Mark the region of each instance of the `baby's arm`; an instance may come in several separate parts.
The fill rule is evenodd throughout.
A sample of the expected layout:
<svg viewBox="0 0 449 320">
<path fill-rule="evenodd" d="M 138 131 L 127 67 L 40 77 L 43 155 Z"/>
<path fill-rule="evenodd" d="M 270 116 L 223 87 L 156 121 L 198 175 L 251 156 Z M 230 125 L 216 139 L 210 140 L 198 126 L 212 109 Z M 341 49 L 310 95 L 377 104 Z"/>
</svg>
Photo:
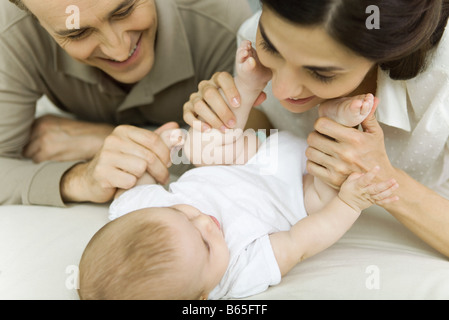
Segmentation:
<svg viewBox="0 0 449 320">
<path fill-rule="evenodd" d="M 357 219 L 362 211 L 375 203 L 380 204 L 396 201 L 397 197 L 392 196 L 393 192 L 399 187 L 394 179 L 384 182 L 375 184 L 371 184 L 379 170 L 378 166 L 366 174 L 353 174 L 344 182 L 338 195 L 317 212 L 299 221 L 288 231 L 275 233 L 269 236 L 282 275 L 284 275 L 289 271 L 298 263 L 328 248 L 342 237 Z"/>
<path fill-rule="evenodd" d="M 238 49 L 236 55 L 236 73 L 235 82 L 241 97 L 241 104 L 239 108 L 232 108 L 237 121 L 234 128 L 226 130 L 225 133 L 215 129 L 205 132 L 201 132 L 201 127 L 196 128 L 195 123 L 189 131 L 184 147 L 184 152 L 187 158 L 195 165 L 216 165 L 243 164 L 247 162 L 257 151 L 259 143 L 254 131 L 250 132 L 244 132 L 245 126 L 254 103 L 271 78 L 271 71 L 260 64 L 257 57 L 256 51 L 253 49 L 250 41 L 244 41 Z M 197 125 L 201 126 L 200 121 Z"/>
</svg>

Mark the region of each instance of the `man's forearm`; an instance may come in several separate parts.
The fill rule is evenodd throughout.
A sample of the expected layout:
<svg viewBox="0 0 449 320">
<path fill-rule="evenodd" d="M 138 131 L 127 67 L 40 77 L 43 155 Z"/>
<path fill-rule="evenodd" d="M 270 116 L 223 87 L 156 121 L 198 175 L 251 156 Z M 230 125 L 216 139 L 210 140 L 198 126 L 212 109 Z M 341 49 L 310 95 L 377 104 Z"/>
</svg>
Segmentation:
<svg viewBox="0 0 449 320">
<path fill-rule="evenodd" d="M 61 178 L 67 170 L 74 166 L 78 162 L 47 162 L 40 164 L 36 164 L 28 160 L 24 160 L 5 158 L 0 158 L 0 175 L 3 185 L 0 195 L 0 204 L 14 204 L 54 206 L 63 207 L 64 205 L 60 192 L 60 184 Z"/>
<path fill-rule="evenodd" d="M 117 189 L 113 187 L 105 185 L 102 185 L 94 179 L 93 174 L 89 169 L 89 162 L 79 163 L 66 172 L 62 178 L 60 184 L 61 196 L 64 202 L 67 203 L 73 202 L 74 203 L 86 202 L 99 203 L 104 203 L 110 201 L 113 197 Z"/>
</svg>

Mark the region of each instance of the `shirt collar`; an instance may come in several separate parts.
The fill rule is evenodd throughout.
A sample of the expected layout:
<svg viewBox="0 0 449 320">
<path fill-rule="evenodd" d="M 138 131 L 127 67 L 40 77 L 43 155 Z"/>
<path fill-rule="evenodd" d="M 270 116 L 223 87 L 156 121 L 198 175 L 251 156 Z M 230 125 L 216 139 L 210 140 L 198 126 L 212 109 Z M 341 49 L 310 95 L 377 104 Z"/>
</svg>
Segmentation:
<svg viewBox="0 0 449 320">
<path fill-rule="evenodd" d="M 380 99 L 380 104 L 376 114 L 379 122 L 410 132 L 411 128 L 408 105 L 420 119 L 431 107 L 432 101 L 438 93 L 436 90 L 442 91 L 441 87 L 446 86 L 448 80 L 446 64 L 449 59 L 449 21 L 446 26 L 445 31 L 438 45 L 430 55 L 426 70 L 414 78 L 406 81 L 396 81 L 391 79 L 387 73 L 379 68 L 378 77 L 378 89 L 376 94 Z"/>
<path fill-rule="evenodd" d="M 387 73 L 379 68 L 378 72 L 377 89 L 376 95 L 380 100 L 379 108 L 377 109 L 376 114 L 378 121 L 389 126 L 395 127 L 410 132 L 411 130 L 410 120 L 409 118 L 407 106 L 407 90 L 405 81 L 400 81 L 392 80 Z"/>
<path fill-rule="evenodd" d="M 80 62 L 74 59 L 63 49 L 55 43 L 55 45 L 53 49 L 55 58 L 54 62 L 54 66 L 55 70 L 76 78 L 88 83 L 92 84 L 96 84 L 100 82 L 102 72 L 98 69 L 90 66 L 86 64 Z"/>
<path fill-rule="evenodd" d="M 150 73 L 135 86 L 131 92 L 131 95 L 125 101 L 120 110 L 126 109 L 131 104 L 149 104 L 153 102 L 156 94 L 173 85 L 181 81 L 195 76 L 193 64 L 192 54 L 185 27 L 176 4 L 173 0 L 155 0 L 158 18 L 158 29 L 155 47 L 155 60 L 154 65 Z M 141 102 L 135 100 L 140 98 Z"/>
<path fill-rule="evenodd" d="M 155 52 L 155 64 L 148 76 L 153 93 L 156 93 L 180 81 L 194 76 L 194 71 L 192 53 L 184 24 L 175 1 L 171 0 L 155 0 L 158 17 L 158 29 Z"/>
</svg>

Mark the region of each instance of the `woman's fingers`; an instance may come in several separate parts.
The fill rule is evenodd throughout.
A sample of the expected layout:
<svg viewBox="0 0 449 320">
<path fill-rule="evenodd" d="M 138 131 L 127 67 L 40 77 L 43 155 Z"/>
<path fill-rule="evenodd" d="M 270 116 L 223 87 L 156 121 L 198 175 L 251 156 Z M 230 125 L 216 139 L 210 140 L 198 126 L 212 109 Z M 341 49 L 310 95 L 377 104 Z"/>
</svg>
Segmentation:
<svg viewBox="0 0 449 320">
<path fill-rule="evenodd" d="M 200 82 L 198 92 L 191 95 L 189 101 L 184 104 L 184 120 L 188 125 L 193 126 L 194 121 L 204 121 L 202 128 L 203 132 L 211 128 L 219 129 L 223 131 L 227 128 L 233 128 L 236 123 L 235 115 L 231 109 L 239 107 L 241 99 L 233 78 L 228 72 L 219 72 L 214 74 L 211 80 L 207 80 Z M 262 95 L 259 101 L 263 100 L 265 96 Z"/>
<path fill-rule="evenodd" d="M 206 131 L 212 128 L 220 129 L 225 126 L 225 121 L 232 121 L 226 119 L 234 119 L 234 115 L 227 105 L 219 91 L 216 87 L 210 86 L 202 91 L 191 95 L 190 100 L 184 104 L 183 111 L 183 120 L 192 128 L 195 121 L 202 121 L 202 131 Z"/>
<path fill-rule="evenodd" d="M 217 113 L 213 110 L 211 108 L 208 103 L 201 99 L 198 99 L 194 104 L 194 113 L 198 115 L 199 119 L 204 122 L 202 129 L 203 131 L 207 130 L 211 128 L 220 128 L 225 125 Z M 220 95 L 219 97 L 215 99 L 216 101 L 208 102 L 212 105 L 216 106 L 216 108 L 221 109 L 227 108 L 227 106 L 218 106 L 224 103 Z M 225 115 L 221 112 L 222 116 Z M 208 99 L 210 101 L 213 99 Z M 218 93 L 218 89 L 216 92 Z"/>
<path fill-rule="evenodd" d="M 352 172 L 359 172 L 358 168 L 351 168 L 337 156 L 332 154 L 329 150 L 330 155 L 322 151 L 324 149 L 326 144 L 333 144 L 330 140 L 318 136 L 319 141 L 318 146 L 322 145 L 321 150 L 314 147 L 309 146 L 306 151 L 306 157 L 308 158 L 307 169 L 309 173 L 325 181 L 334 188 L 339 188 L 342 184 Z M 331 150 L 332 146 L 325 149 Z"/>
<path fill-rule="evenodd" d="M 327 168 L 317 164 L 311 161 L 307 161 L 307 172 L 315 177 L 320 179 L 324 181 L 330 186 L 335 189 L 339 189 L 342 183 L 340 180 L 336 180 L 335 177 Z"/>
<path fill-rule="evenodd" d="M 227 100 L 232 107 L 240 107 L 241 99 L 239 92 L 236 87 L 233 76 L 227 72 L 219 72 L 214 74 L 212 80 L 216 85 L 218 87 L 222 89 L 225 96 Z"/>
</svg>

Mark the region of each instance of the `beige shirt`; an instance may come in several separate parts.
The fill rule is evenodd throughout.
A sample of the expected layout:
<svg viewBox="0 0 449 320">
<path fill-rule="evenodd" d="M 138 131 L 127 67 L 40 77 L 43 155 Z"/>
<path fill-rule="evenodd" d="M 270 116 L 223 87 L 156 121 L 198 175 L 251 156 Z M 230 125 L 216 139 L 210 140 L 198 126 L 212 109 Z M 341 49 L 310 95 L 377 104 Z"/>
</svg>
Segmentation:
<svg viewBox="0 0 449 320">
<path fill-rule="evenodd" d="M 376 94 L 380 101 L 376 116 L 384 132 L 386 149 L 390 160 L 394 166 L 403 170 L 417 181 L 436 191 L 441 195 L 449 199 L 449 27 L 447 27 L 439 44 L 430 56 L 426 70 L 413 79 L 405 81 L 395 81 L 390 78 L 387 73 L 379 69 Z M 305 139 L 314 130 L 313 126 L 318 116 L 318 107 L 301 114 L 294 114 L 283 108 L 279 101 L 272 95 L 271 82 L 265 90 L 268 97 L 261 108 L 268 117 L 275 128 L 289 131 Z M 238 35 L 239 41 L 246 39 L 254 41 L 260 16 L 260 11 L 243 24 Z"/>
<path fill-rule="evenodd" d="M 36 101 L 44 94 L 57 106 L 83 120 L 115 124 L 130 124 L 140 126 L 161 125 L 169 121 L 176 121 L 182 124 L 182 107 L 192 93 L 197 91 L 197 84 L 204 79 L 210 79 L 214 72 L 225 70 L 232 72 L 236 47 L 235 36 L 242 22 L 252 14 L 246 1 L 236 0 L 156 0 L 156 4 L 159 22 L 155 56 L 155 64 L 151 72 L 127 93 L 100 70 L 77 62 L 61 49 L 36 20 L 5 0 L 0 2 L 0 181 L 0 204 L 33 204 L 63 206 L 59 188 L 61 177 L 75 162 L 58 163 L 52 162 L 37 164 L 22 158 L 21 153 L 28 140 L 35 113 Z"/>
</svg>

